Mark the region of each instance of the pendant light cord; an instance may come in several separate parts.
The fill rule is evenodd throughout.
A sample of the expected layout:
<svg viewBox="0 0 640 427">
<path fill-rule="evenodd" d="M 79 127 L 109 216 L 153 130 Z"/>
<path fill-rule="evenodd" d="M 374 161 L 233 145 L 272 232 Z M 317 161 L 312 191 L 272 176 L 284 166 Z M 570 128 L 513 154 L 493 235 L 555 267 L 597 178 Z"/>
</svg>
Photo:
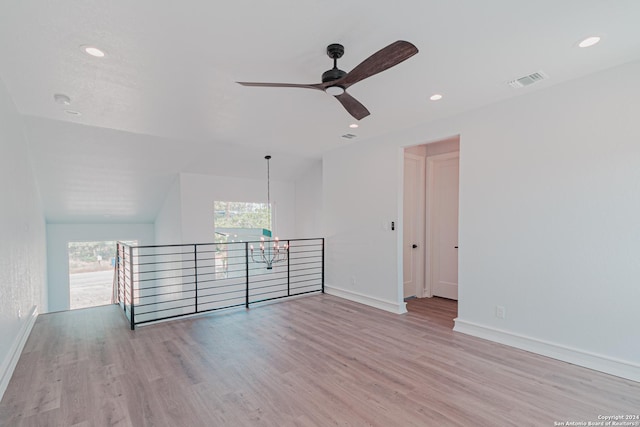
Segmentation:
<svg viewBox="0 0 640 427">
<path fill-rule="evenodd" d="M 272 156 L 268 155 L 264 157 L 267 161 L 267 188 L 268 202 L 269 226 L 271 232 L 272 224 L 270 199 L 270 161 L 271 157 Z"/>
</svg>

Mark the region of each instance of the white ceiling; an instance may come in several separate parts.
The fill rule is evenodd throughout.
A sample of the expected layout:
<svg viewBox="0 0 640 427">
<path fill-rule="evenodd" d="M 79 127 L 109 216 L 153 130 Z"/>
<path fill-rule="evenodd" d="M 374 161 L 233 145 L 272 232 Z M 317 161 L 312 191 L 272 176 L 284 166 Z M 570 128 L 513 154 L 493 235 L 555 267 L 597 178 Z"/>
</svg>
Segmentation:
<svg viewBox="0 0 640 427">
<path fill-rule="evenodd" d="M 75 1 L 7 0 L 0 5 L 0 76 L 24 119 L 47 218 L 49 222 L 153 221 L 168 188 L 179 172 L 264 178 L 264 154 L 273 154 L 272 175 L 275 179 L 293 179 L 324 153 L 345 144 L 365 144 L 368 138 L 436 120 L 640 58 L 640 0 L 488 0 L 398 0 L 394 2 L 294 0 L 212 2 L 199 0 L 164 2 L 145 0 Z M 398 39 L 412 41 L 421 52 L 395 67 L 351 87 L 348 91 L 371 111 L 355 131 L 347 126 L 355 121 L 332 96 L 313 90 L 281 88 L 252 88 L 236 85 L 235 81 L 317 83 L 332 64 L 324 49 L 334 41 L 345 45 L 345 55 L 337 64 L 347 72 L 371 54 Z M 505 82 L 542 69 L 551 78 L 524 89 L 512 89 Z M 602 35 L 602 43 L 586 50 L 575 45 L 588 35 Z M 79 47 L 92 44 L 108 52 L 103 59 L 89 57 Z M 67 94 L 73 102 L 67 108 L 53 102 L 54 93 Z M 435 92 L 445 95 L 441 101 L 431 102 L 428 97 Z M 348 132 L 359 136 L 350 142 L 340 136 Z M 80 111 L 80 117 L 64 113 L 64 108 Z"/>
</svg>

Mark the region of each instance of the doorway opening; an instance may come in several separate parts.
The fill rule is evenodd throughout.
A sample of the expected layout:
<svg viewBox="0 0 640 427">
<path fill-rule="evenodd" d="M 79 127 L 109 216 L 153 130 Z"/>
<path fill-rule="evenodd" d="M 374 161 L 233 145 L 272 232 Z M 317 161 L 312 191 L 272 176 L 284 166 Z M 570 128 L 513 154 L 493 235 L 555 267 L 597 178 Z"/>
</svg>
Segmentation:
<svg viewBox="0 0 640 427">
<path fill-rule="evenodd" d="M 98 241 L 86 242 L 68 242 L 70 305 L 71 310 L 112 304 L 114 272 L 116 249 L 116 241 Z M 131 241 L 127 244 L 137 245 L 137 241 Z"/>
<path fill-rule="evenodd" d="M 404 224 L 403 245 L 403 295 L 406 301 L 414 299 L 438 297 L 457 301 L 458 239 L 458 175 L 459 135 L 445 140 L 405 148 L 403 215 Z M 408 309 L 416 305 L 408 304 Z"/>
</svg>

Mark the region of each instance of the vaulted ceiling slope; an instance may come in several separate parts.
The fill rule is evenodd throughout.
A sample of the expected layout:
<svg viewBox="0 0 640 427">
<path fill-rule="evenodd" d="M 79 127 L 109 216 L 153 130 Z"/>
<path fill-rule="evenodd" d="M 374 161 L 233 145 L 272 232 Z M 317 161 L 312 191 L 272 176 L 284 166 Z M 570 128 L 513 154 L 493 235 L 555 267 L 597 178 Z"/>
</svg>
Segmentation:
<svg viewBox="0 0 640 427">
<path fill-rule="evenodd" d="M 48 221 L 91 221 L 110 209 L 123 221 L 152 220 L 167 188 L 178 172 L 254 176 L 267 152 L 283 157 L 283 179 L 289 179 L 327 151 L 348 143 L 366 143 L 367 139 L 520 95 L 640 58 L 640 3 L 636 0 L 543 0 L 533 3 L 519 0 L 474 1 L 402 0 L 390 3 L 364 1 L 302 0 L 211 2 L 191 0 L 170 3 L 145 0 L 80 1 L 10 0 L 0 5 L 0 76 L 25 122 Z M 346 46 L 338 66 L 347 72 L 376 51 L 396 40 L 407 40 L 416 45 L 421 52 L 393 68 L 352 86 L 348 91 L 371 111 L 355 130 L 348 127 L 355 121 L 332 97 L 318 91 L 284 88 L 250 88 L 237 85 L 236 81 L 318 83 L 322 73 L 333 66 L 324 49 L 332 42 Z M 550 77 L 529 87 L 514 89 L 506 82 L 540 70 Z M 587 49 L 577 48 L 577 42 L 590 35 L 602 36 L 600 44 Z M 94 45 L 107 53 L 102 59 L 87 55 L 80 47 Z M 53 102 L 55 93 L 65 94 L 72 100 L 68 106 Z M 428 100 L 435 92 L 444 95 L 438 102 Z M 340 137 L 348 132 L 358 136 L 350 141 Z"/>
</svg>

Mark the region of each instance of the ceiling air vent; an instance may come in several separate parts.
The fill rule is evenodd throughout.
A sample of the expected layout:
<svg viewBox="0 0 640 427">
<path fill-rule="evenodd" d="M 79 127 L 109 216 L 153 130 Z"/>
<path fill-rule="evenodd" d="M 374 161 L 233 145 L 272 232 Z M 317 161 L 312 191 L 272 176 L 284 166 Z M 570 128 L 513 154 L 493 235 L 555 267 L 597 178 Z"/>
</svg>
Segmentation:
<svg viewBox="0 0 640 427">
<path fill-rule="evenodd" d="M 520 88 L 528 86 L 548 78 L 548 75 L 541 71 L 536 72 L 519 78 L 508 82 L 508 85 L 514 88 Z"/>
<path fill-rule="evenodd" d="M 342 135 L 342 138 L 349 139 L 353 139 L 357 137 L 357 135 L 349 133 Z"/>
</svg>

